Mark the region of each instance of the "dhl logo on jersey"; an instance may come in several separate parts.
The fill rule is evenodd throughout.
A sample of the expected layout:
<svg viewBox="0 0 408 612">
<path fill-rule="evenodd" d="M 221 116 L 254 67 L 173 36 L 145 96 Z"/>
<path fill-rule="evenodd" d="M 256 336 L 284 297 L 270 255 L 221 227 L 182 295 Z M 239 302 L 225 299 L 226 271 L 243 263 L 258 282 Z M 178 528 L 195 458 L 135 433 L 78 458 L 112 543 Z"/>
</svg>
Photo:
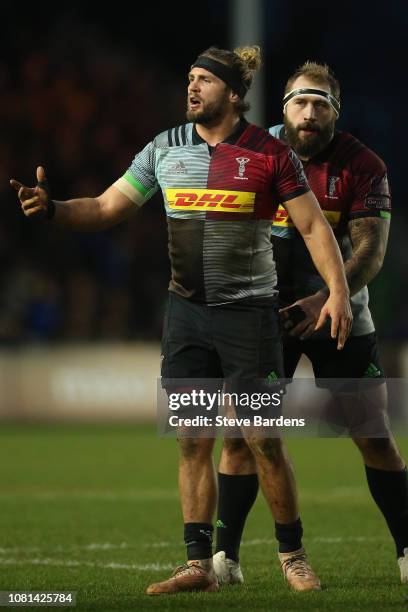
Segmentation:
<svg viewBox="0 0 408 612">
<path fill-rule="evenodd" d="M 213 211 L 243 213 L 250 213 L 254 211 L 255 196 L 255 192 L 249 192 L 209 189 L 180 189 L 168 188 L 164 190 L 169 207 L 176 210 L 203 211 Z"/>
<path fill-rule="evenodd" d="M 295 227 L 286 209 L 280 204 L 273 218 L 272 223 L 274 226 L 283 227 Z M 336 211 L 322 210 L 322 211 L 332 228 L 336 228 L 338 225 L 340 219 L 341 213 L 340 211 Z"/>
</svg>

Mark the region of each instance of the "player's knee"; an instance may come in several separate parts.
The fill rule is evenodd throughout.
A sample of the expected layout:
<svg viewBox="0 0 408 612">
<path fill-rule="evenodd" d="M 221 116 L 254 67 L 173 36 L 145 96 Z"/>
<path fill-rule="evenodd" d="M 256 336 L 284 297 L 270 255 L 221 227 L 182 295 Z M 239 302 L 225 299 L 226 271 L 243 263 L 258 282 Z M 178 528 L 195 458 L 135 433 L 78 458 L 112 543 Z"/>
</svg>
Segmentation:
<svg viewBox="0 0 408 612">
<path fill-rule="evenodd" d="M 250 450 L 244 439 L 234 438 L 224 438 L 223 443 L 223 453 L 229 456 L 240 455 L 244 456 L 251 455 Z"/>
<path fill-rule="evenodd" d="M 211 454 L 213 445 L 213 440 L 206 439 L 192 438 L 178 438 L 179 447 L 181 456 L 185 459 L 194 460 L 200 460 L 206 457 Z"/>
<path fill-rule="evenodd" d="M 265 459 L 273 465 L 277 466 L 281 464 L 283 457 L 282 441 L 278 438 L 249 438 L 247 442 L 252 452 L 254 453 L 255 457 L 261 457 Z"/>
<path fill-rule="evenodd" d="M 364 455 L 365 453 L 378 454 L 387 453 L 394 447 L 391 438 L 354 438 L 353 440 L 359 449 Z"/>
<path fill-rule="evenodd" d="M 223 469 L 226 469 L 230 473 L 239 473 L 256 470 L 253 454 L 244 439 L 225 438 L 223 442 L 222 461 Z"/>
</svg>

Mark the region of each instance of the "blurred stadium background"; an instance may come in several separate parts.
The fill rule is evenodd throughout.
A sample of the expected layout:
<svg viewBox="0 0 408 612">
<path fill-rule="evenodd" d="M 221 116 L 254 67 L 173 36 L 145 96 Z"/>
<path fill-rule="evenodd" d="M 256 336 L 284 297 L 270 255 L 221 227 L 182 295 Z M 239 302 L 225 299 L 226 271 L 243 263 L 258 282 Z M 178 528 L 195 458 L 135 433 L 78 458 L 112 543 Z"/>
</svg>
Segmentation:
<svg viewBox="0 0 408 612">
<path fill-rule="evenodd" d="M 408 284 L 404 280 L 408 256 L 406 196 L 403 155 L 405 116 L 403 112 L 404 88 L 401 64 L 407 21 L 406 4 L 395 2 L 384 18 L 384 3 L 345 3 L 334 13 L 327 2 L 314 2 L 312 12 L 306 4 L 292 1 L 201 1 L 197 14 L 187 2 L 176 7 L 164 2 L 143 6 L 143 15 L 101 6 L 96 11 L 85 3 L 73 3 L 43 10 L 31 5 L 22 10 L 12 2 L 3 3 L 7 24 L 0 41 L 1 134 L 0 197 L 3 205 L 0 221 L 0 360 L 0 414 L 18 417 L 19 411 L 32 417 L 42 408 L 56 415 L 64 397 L 69 397 L 67 414 L 78 416 L 81 403 L 96 416 L 98 400 L 106 394 L 112 415 L 121 411 L 121 402 L 136 419 L 151 401 L 145 386 L 158 375 L 158 365 L 152 355 L 158 347 L 169 272 L 165 219 L 159 194 L 130 221 L 106 232 L 83 234 L 58 229 L 47 223 L 29 223 L 21 213 L 7 179 L 15 177 L 31 185 L 37 164 L 45 165 L 54 197 L 64 199 L 78 195 L 98 195 L 124 172 L 136 152 L 157 133 L 184 120 L 186 74 L 197 53 L 214 43 L 224 47 L 259 42 L 265 58 L 252 117 L 265 126 L 280 122 L 282 89 L 288 74 L 307 58 L 326 62 L 334 68 L 342 87 L 342 111 L 338 127 L 349 130 L 382 156 L 389 168 L 394 208 L 390 242 L 384 269 L 371 287 L 371 302 L 384 355 L 385 367 L 390 376 L 407 376 Z M 115 380 L 115 392 L 109 391 L 109 381 Z"/>
</svg>

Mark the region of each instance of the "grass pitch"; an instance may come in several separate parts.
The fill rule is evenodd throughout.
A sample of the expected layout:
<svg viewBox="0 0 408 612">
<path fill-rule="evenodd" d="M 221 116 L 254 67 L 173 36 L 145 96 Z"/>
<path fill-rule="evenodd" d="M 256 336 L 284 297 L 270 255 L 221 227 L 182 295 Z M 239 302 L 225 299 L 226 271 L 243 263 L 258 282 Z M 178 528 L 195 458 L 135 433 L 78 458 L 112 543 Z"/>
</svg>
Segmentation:
<svg viewBox="0 0 408 612">
<path fill-rule="evenodd" d="M 321 593 L 290 593 L 285 585 L 277 562 L 273 523 L 261 494 L 249 518 L 241 553 L 241 562 L 246 580 L 243 586 L 224 588 L 217 594 L 182 594 L 174 596 L 146 597 L 143 590 L 149 583 L 167 577 L 173 567 L 185 560 L 181 517 L 177 491 L 177 446 L 175 440 L 158 438 L 153 427 L 3 427 L 0 436 L 0 526 L 0 591 L 77 591 L 77 610 L 224 610 L 231 609 L 273 611 L 391 610 L 408 609 L 404 600 L 408 590 L 400 584 L 393 545 L 381 516 L 369 497 L 362 463 L 350 440 L 320 439 L 291 440 L 288 444 L 297 474 L 307 552 L 325 587 Z M 408 456 L 408 440 L 399 440 L 402 451 Z"/>
</svg>

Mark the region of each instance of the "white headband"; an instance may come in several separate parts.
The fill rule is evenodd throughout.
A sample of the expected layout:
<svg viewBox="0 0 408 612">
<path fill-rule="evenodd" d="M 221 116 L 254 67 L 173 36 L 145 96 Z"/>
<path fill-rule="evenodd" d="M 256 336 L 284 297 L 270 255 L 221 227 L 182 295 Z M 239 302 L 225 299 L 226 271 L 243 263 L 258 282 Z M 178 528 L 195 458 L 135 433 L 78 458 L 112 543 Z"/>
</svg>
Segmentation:
<svg viewBox="0 0 408 612">
<path fill-rule="evenodd" d="M 306 96 L 311 95 L 325 99 L 330 105 L 333 108 L 338 118 L 340 110 L 340 102 L 331 94 L 323 90 L 318 89 L 314 88 L 299 88 L 291 91 L 286 94 L 283 99 L 284 109 L 290 100 L 295 97 L 300 96 Z"/>
</svg>

